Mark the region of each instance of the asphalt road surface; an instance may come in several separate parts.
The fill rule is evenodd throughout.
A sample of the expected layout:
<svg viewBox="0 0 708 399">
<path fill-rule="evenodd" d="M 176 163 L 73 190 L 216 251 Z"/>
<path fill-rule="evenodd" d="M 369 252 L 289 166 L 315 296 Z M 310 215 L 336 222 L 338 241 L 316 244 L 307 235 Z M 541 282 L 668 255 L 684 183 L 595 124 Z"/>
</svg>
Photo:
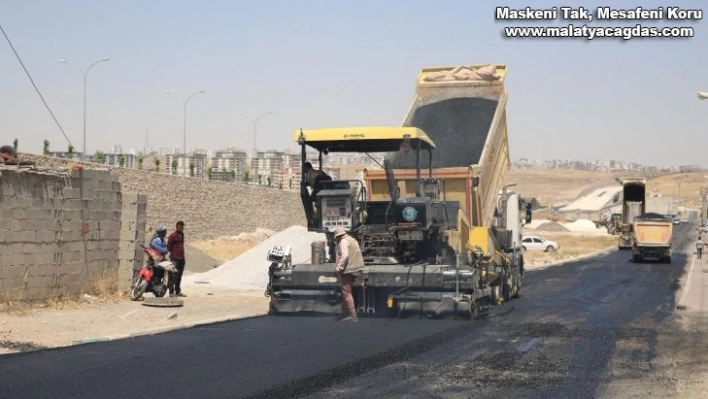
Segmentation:
<svg viewBox="0 0 708 399">
<path fill-rule="evenodd" d="M 563 398 L 673 396 L 684 392 L 693 373 L 706 372 L 707 332 L 682 329 L 675 301 L 681 275 L 687 267 L 687 254 L 677 251 L 672 264 L 632 264 L 629 251 L 616 251 L 602 257 L 527 272 L 522 297 L 497 308 L 484 319 L 473 321 L 403 319 L 362 319 L 357 323 L 340 323 L 328 317 L 259 317 L 142 337 L 35 352 L 0 356 L 0 398 L 33 398 L 262 397 L 270 398 L 308 396 L 313 398 L 348 397 L 496 397 Z M 689 246 L 689 225 L 677 226 L 675 244 Z"/>
</svg>

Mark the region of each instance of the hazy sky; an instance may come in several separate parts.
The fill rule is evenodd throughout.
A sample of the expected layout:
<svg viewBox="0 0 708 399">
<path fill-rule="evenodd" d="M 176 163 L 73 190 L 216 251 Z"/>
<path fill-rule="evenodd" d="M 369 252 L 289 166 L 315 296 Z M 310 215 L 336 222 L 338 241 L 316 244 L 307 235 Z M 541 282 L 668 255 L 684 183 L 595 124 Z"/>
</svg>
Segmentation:
<svg viewBox="0 0 708 399">
<path fill-rule="evenodd" d="M 84 68 L 106 56 L 111 60 L 94 66 L 88 75 L 88 152 L 107 151 L 117 143 L 127 148 L 144 148 L 148 131 L 150 147 L 183 147 L 183 100 L 199 89 L 208 91 L 192 98 L 187 107 L 187 148 L 253 148 L 253 124 L 238 111 L 255 116 L 273 110 L 258 123 L 258 149 L 296 149 L 291 137 L 295 127 L 315 128 L 357 125 L 399 125 L 414 95 L 415 80 L 422 67 L 494 63 L 508 65 L 508 123 L 512 158 L 618 159 L 656 165 L 698 164 L 708 168 L 708 101 L 699 101 L 695 92 L 708 90 L 708 29 L 704 20 L 670 23 L 695 28 L 695 38 L 686 39 L 509 39 L 502 36 L 504 26 L 566 26 L 570 21 L 510 23 L 494 22 L 496 5 L 547 7 L 574 4 L 591 8 L 611 4 L 616 8 L 680 5 L 689 8 L 701 7 L 699 1 L 675 1 L 670 4 L 653 1 L 495 2 L 489 1 L 327 1 L 323 0 L 279 1 L 78 0 L 74 1 L 6 0 L 0 1 L 0 23 L 77 151 L 83 146 L 83 78 L 79 69 L 57 62 L 61 57 Z M 43 139 L 50 140 L 52 150 L 65 150 L 69 145 L 40 99 L 4 37 L 0 37 L 0 141 L 7 143 L 18 137 L 20 151 L 41 152 Z M 637 21 L 615 22 L 593 21 L 590 26 L 635 26 Z M 644 26 L 666 25 L 644 21 Z M 163 94 L 167 88 L 178 95 Z"/>
</svg>

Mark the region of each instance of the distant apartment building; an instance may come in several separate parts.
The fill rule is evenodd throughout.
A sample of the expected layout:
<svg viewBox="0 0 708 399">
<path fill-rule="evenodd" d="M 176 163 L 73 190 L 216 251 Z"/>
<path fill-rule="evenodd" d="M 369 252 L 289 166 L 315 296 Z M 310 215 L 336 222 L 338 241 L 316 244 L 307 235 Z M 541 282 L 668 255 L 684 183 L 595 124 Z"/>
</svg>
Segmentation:
<svg viewBox="0 0 708 399">
<path fill-rule="evenodd" d="M 204 152 L 195 152 L 186 155 L 182 154 L 167 154 L 165 157 L 165 164 L 163 170 L 167 171 L 171 174 L 179 176 L 189 176 L 201 178 L 205 178 L 207 171 L 207 154 Z"/>
<path fill-rule="evenodd" d="M 210 174 L 209 178 L 212 180 L 231 181 L 242 181 L 246 171 L 248 154 L 244 151 L 228 150 L 224 150 L 222 151 L 216 151 L 213 157 L 211 157 Z"/>
<path fill-rule="evenodd" d="M 682 173 L 701 172 L 701 167 L 698 165 L 683 165 L 679 166 L 679 171 Z"/>
<path fill-rule="evenodd" d="M 82 153 L 78 152 L 71 152 L 73 153 L 58 151 L 60 152 L 49 152 L 49 154 L 48 155 L 53 157 L 67 159 L 81 160 L 83 156 L 82 157 Z"/>
<path fill-rule="evenodd" d="M 301 174 L 301 167 L 283 167 L 272 171 L 271 176 L 271 187 L 292 191 L 298 191 L 300 186 Z"/>
<path fill-rule="evenodd" d="M 132 154 L 114 153 L 110 154 L 104 154 L 104 164 L 111 166 L 118 166 L 128 168 L 136 168 L 137 162 L 137 156 Z"/>
<path fill-rule="evenodd" d="M 251 175 L 250 179 L 253 183 L 261 185 L 268 185 L 273 186 L 273 171 L 280 169 L 285 167 L 284 160 L 285 153 L 276 151 L 265 151 L 263 152 L 257 152 L 251 160 Z"/>
</svg>

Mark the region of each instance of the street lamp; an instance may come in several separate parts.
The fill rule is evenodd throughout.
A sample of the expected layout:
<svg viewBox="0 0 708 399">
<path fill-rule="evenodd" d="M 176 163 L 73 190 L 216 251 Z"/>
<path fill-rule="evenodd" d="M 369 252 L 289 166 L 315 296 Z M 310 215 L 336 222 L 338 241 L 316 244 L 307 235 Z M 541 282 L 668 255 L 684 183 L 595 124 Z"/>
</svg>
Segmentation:
<svg viewBox="0 0 708 399">
<path fill-rule="evenodd" d="M 237 115 L 240 115 L 248 117 L 251 121 L 253 125 L 253 132 L 254 136 L 253 151 L 254 156 L 255 156 L 257 147 L 256 145 L 257 141 L 256 142 L 257 132 L 257 126 L 258 122 L 261 118 L 265 116 L 273 113 L 272 111 L 268 111 L 253 119 L 248 113 L 242 112 L 237 112 Z"/>
<path fill-rule="evenodd" d="M 187 123 L 186 124 L 187 105 L 193 96 L 206 92 L 206 90 L 201 90 L 196 92 L 195 92 L 188 96 L 183 102 L 183 148 L 184 160 L 183 167 L 184 175 L 187 176 L 186 169 L 187 158 L 186 145 Z M 165 90 L 164 93 L 169 94 L 176 94 L 169 90 Z"/>
<path fill-rule="evenodd" d="M 104 58 L 95 62 L 89 66 L 86 70 L 82 70 L 79 66 L 63 59 L 58 59 L 58 62 L 76 67 L 82 73 L 84 82 L 83 89 L 83 150 L 83 157 L 85 161 L 87 159 L 86 146 L 86 139 L 87 103 L 87 79 L 88 73 L 92 67 L 101 62 L 109 61 L 111 59 L 105 56 Z"/>
<path fill-rule="evenodd" d="M 701 100 L 705 100 L 708 99 L 708 92 L 698 92 L 697 94 L 699 99 Z"/>
</svg>

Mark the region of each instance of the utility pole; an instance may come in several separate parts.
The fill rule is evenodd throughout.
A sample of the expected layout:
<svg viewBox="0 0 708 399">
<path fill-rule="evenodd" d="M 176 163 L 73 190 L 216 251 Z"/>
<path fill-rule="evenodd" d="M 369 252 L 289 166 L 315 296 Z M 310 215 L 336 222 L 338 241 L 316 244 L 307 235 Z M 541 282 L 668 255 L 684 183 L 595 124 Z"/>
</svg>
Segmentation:
<svg viewBox="0 0 708 399">
<path fill-rule="evenodd" d="M 706 220 L 708 211 L 708 187 L 704 185 L 701 190 L 700 192 L 701 198 L 701 216 L 700 214 L 701 225 L 703 225 Z"/>
</svg>

